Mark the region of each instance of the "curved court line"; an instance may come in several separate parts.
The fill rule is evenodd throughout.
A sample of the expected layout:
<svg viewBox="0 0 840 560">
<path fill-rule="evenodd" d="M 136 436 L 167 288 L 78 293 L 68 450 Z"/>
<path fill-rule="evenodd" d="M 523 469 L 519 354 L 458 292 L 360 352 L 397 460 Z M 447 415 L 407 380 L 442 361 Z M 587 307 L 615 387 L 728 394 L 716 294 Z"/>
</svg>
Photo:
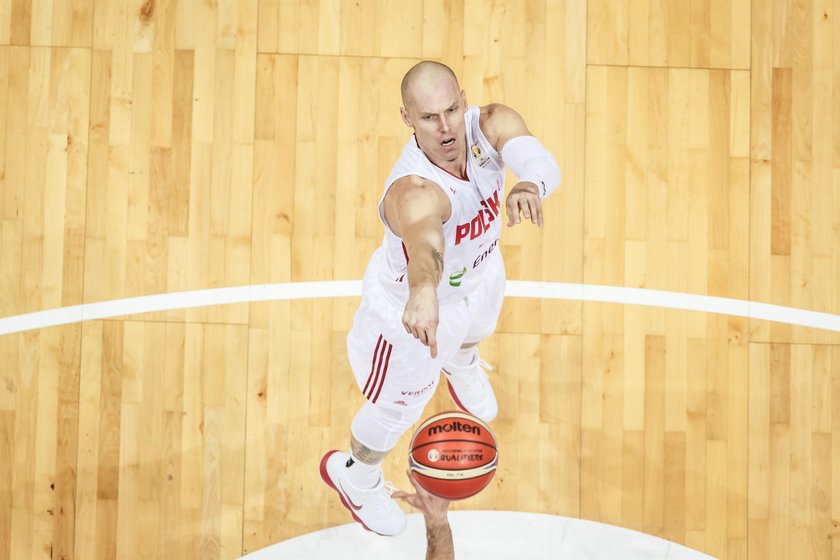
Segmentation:
<svg viewBox="0 0 840 560">
<path fill-rule="evenodd" d="M 361 296 L 361 280 L 346 280 L 341 281 L 299 282 L 228 287 L 143 296 L 64 307 L 8 317 L 0 319 L 0 335 L 78 322 L 151 312 L 247 302 Z M 507 280 L 505 293 L 506 297 L 520 297 L 627 304 L 705 312 L 765 320 L 826 330 L 840 332 L 840 315 L 743 300 L 702 295 L 646 289 L 599 285 Z"/>
</svg>

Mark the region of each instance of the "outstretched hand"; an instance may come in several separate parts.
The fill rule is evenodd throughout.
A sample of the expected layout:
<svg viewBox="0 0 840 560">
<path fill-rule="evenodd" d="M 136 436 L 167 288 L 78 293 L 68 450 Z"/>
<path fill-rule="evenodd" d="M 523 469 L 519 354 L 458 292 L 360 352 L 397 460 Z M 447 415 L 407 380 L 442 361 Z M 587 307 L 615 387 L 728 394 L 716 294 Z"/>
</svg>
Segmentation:
<svg viewBox="0 0 840 560">
<path fill-rule="evenodd" d="M 517 183 L 511 190 L 506 199 L 506 210 L 509 220 L 506 226 L 511 227 L 520 223 L 520 215 L 539 227 L 543 227 L 543 213 L 537 185 L 528 181 Z"/>
<path fill-rule="evenodd" d="M 422 512 L 425 518 L 430 519 L 436 519 L 445 518 L 450 502 L 451 501 L 437 496 L 429 492 L 420 485 L 414 476 L 413 472 L 408 469 L 406 471 L 408 479 L 416 491 L 413 495 L 399 489 L 392 494 L 393 498 L 401 499 L 416 509 Z"/>
<path fill-rule="evenodd" d="M 407 333 L 412 335 L 423 344 L 429 347 L 432 360 L 437 357 L 437 348 L 436 333 L 439 321 L 439 309 L 435 286 L 424 288 L 419 288 L 410 293 L 409 299 L 405 307 L 402 319 L 402 323 Z"/>
</svg>

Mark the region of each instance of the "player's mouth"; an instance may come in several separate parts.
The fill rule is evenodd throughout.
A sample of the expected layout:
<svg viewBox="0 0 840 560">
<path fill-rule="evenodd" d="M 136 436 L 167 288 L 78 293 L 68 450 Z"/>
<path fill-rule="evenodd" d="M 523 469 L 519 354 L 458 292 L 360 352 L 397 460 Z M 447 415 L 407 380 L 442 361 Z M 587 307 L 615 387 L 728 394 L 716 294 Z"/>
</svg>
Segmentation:
<svg viewBox="0 0 840 560">
<path fill-rule="evenodd" d="M 441 142 L 442 147 L 446 149 L 450 148 L 455 145 L 455 138 L 453 137 L 448 139 Z"/>
</svg>

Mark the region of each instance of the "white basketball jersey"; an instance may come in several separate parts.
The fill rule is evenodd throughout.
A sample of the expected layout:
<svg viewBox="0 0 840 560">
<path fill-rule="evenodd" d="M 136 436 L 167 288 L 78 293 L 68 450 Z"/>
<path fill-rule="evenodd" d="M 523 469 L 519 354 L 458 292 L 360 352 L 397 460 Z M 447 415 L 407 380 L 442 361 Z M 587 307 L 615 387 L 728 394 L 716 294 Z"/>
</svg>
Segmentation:
<svg viewBox="0 0 840 560">
<path fill-rule="evenodd" d="M 413 135 L 408 141 L 385 182 L 385 190 L 379 204 L 379 216 L 386 228 L 382 247 L 377 251 L 380 263 L 378 278 L 386 292 L 400 302 L 408 301 L 407 265 L 408 256 L 401 239 L 392 232 L 384 218 L 384 195 L 396 180 L 413 174 L 436 183 L 449 198 L 452 208 L 451 216 L 443 225 L 445 241 L 444 270 L 437 292 L 441 304 L 466 296 L 480 283 L 483 271 L 494 251 L 498 251 L 498 244 L 504 217 L 504 165 L 500 156 L 483 134 L 479 126 L 480 108 L 471 105 L 465 113 L 467 159 L 466 163 L 467 179 L 462 180 L 432 163 L 422 151 Z"/>
</svg>

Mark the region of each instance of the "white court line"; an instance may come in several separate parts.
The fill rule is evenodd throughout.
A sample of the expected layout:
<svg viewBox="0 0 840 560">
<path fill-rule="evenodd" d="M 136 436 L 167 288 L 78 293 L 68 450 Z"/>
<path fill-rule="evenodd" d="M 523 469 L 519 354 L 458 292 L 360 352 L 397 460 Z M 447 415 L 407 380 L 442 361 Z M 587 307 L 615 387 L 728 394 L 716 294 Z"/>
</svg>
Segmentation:
<svg viewBox="0 0 840 560">
<path fill-rule="evenodd" d="M 361 280 L 300 282 L 242 286 L 151 295 L 72 306 L 7 317 L 0 319 L 0 335 L 84 321 L 161 311 L 248 302 L 356 296 L 361 296 Z M 705 312 L 765 320 L 826 330 L 840 332 L 840 315 L 736 299 L 656 290 L 598 285 L 525 281 L 507 281 L 505 293 L 506 297 L 519 297 L 627 304 Z"/>
</svg>

